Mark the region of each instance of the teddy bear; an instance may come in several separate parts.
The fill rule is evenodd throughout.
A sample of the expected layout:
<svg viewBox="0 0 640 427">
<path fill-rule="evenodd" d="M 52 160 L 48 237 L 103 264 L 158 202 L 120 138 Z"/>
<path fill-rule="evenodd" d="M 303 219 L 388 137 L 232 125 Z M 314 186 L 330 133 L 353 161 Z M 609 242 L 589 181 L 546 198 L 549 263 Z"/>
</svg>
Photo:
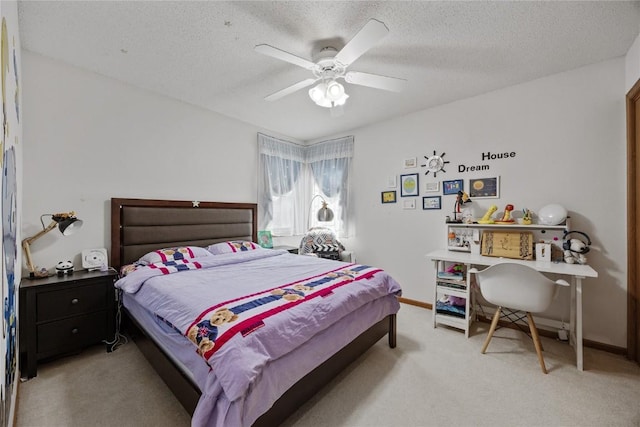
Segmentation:
<svg viewBox="0 0 640 427">
<path fill-rule="evenodd" d="M 571 239 L 565 243 L 564 256 L 564 262 L 571 264 L 586 264 L 587 260 L 585 255 L 588 245 L 580 239 Z"/>
<path fill-rule="evenodd" d="M 218 309 L 211 315 L 210 321 L 212 325 L 219 326 L 237 320 L 238 316 L 233 312 L 229 309 L 225 307 Z"/>
</svg>

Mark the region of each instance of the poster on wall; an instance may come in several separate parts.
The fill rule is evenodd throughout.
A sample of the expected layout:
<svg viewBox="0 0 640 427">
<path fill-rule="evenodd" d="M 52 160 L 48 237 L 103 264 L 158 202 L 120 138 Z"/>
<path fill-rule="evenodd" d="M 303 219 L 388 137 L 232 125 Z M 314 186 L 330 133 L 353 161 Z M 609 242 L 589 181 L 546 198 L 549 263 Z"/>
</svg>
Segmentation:
<svg viewBox="0 0 640 427">
<path fill-rule="evenodd" d="M 0 70 L 2 89 L 2 120 L 3 130 L 1 143 L 2 151 L 2 196 L 1 200 L 2 220 L 2 302 L 3 306 L 2 321 L 2 339 L 0 343 L 0 351 L 3 357 L 0 370 L 0 399 L 1 422 L 3 427 L 9 424 L 9 416 L 17 370 L 17 322 L 16 313 L 17 287 L 20 277 L 17 262 L 18 253 L 17 236 L 18 223 L 17 206 L 17 170 L 16 151 L 21 135 L 20 112 L 19 45 L 17 22 L 17 5 L 3 2 L 0 6 L 0 13 L 2 17 Z"/>
<path fill-rule="evenodd" d="M 470 184 L 469 196 L 472 198 L 499 198 L 499 194 L 500 182 L 499 177 L 492 177 L 488 178 L 471 179 L 469 180 Z"/>
</svg>

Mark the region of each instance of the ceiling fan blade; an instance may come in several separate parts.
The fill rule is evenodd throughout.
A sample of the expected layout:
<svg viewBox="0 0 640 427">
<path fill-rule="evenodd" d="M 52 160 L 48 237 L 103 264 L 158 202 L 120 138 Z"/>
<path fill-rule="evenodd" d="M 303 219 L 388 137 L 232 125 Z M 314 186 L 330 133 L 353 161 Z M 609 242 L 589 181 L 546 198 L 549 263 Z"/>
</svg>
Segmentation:
<svg viewBox="0 0 640 427">
<path fill-rule="evenodd" d="M 345 81 L 349 83 L 366 86 L 389 91 L 398 92 L 402 91 L 406 84 L 407 80 L 403 79 L 355 71 L 350 71 L 345 74 Z"/>
<path fill-rule="evenodd" d="M 346 67 L 356 60 L 382 38 L 387 35 L 389 31 L 384 23 L 375 19 L 370 19 L 365 25 L 338 53 L 335 57 L 335 60 Z"/>
<path fill-rule="evenodd" d="M 270 101 L 274 101 L 301 89 L 309 86 L 316 82 L 318 79 L 309 78 L 309 79 L 304 80 L 286 88 L 276 92 L 266 97 L 265 96 L 265 100 Z"/>
<path fill-rule="evenodd" d="M 316 66 L 316 64 L 310 61 L 287 52 L 269 45 L 265 44 L 255 45 L 254 49 L 256 52 L 282 60 L 293 64 L 309 70 L 313 70 Z"/>
</svg>

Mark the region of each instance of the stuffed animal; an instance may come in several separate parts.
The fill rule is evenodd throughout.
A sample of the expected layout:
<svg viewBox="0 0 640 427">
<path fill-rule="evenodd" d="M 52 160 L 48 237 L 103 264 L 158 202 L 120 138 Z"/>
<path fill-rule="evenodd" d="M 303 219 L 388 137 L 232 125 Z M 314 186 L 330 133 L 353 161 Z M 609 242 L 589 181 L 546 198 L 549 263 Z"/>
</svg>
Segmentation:
<svg viewBox="0 0 640 427">
<path fill-rule="evenodd" d="M 446 296 L 446 301 L 442 301 L 448 303 L 452 305 L 464 307 L 466 303 L 466 299 L 464 298 L 452 296 Z"/>
<path fill-rule="evenodd" d="M 588 245 L 580 239 L 570 239 L 568 242 L 569 249 L 564 249 L 564 260 L 566 263 L 573 264 L 577 263 L 580 264 L 586 264 L 587 260 L 584 254 L 586 249 Z"/>
<path fill-rule="evenodd" d="M 73 274 L 74 268 L 74 267 L 72 262 L 68 260 L 69 261 L 61 261 L 57 264 L 55 268 L 56 268 L 57 275 L 61 276 L 67 274 Z"/>
</svg>

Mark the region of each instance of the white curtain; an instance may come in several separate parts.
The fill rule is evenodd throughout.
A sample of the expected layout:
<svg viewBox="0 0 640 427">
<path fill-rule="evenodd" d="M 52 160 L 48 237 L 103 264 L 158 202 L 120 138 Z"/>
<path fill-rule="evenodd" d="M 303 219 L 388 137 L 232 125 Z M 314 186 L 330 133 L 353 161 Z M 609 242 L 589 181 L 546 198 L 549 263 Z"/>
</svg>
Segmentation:
<svg viewBox="0 0 640 427">
<path fill-rule="evenodd" d="M 350 173 L 354 139 L 352 136 L 318 143 L 310 146 L 304 146 L 258 133 L 259 155 L 258 187 L 259 223 L 260 229 L 269 230 L 276 236 L 302 235 L 310 228 L 317 226 L 330 227 L 341 237 L 349 237 Z M 334 220 L 329 223 L 317 221 L 316 214 L 322 204 L 323 198 L 334 212 Z"/>
<path fill-rule="evenodd" d="M 321 226 L 331 228 L 341 237 L 350 237 L 349 219 L 350 215 L 350 184 L 351 166 L 353 155 L 353 136 L 346 137 L 317 143 L 308 147 L 306 153 L 306 159 L 310 169 L 312 185 L 312 195 L 320 195 L 334 212 L 334 220 L 330 223 L 318 222 L 315 213 L 321 208 L 322 202 L 321 198 L 316 198 L 312 201 L 310 227 Z"/>
</svg>

